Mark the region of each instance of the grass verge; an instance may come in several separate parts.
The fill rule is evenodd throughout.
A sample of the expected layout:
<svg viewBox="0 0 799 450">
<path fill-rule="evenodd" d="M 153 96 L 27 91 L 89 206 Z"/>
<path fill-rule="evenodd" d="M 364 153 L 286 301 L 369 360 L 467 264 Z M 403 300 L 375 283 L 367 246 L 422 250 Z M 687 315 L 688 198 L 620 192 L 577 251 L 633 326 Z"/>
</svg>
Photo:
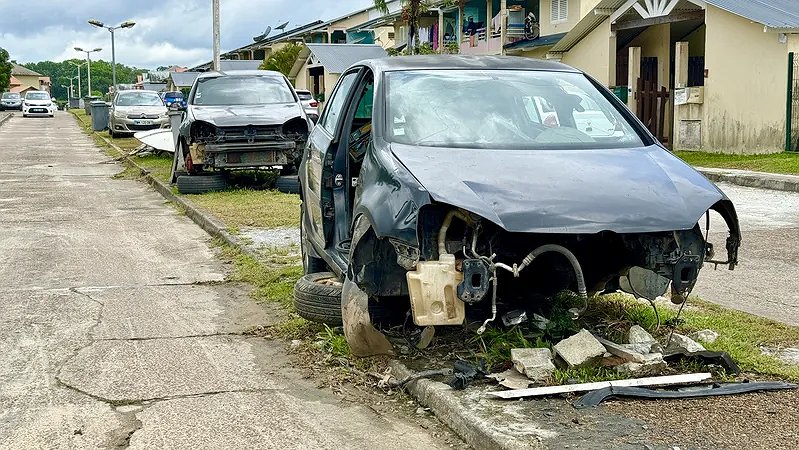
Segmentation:
<svg viewBox="0 0 799 450">
<path fill-rule="evenodd" d="M 243 227 L 256 227 L 269 229 L 283 227 L 299 227 L 299 196 L 268 190 L 234 189 L 225 191 L 209 193 L 198 195 L 186 195 L 186 197 L 224 222 L 228 228 L 235 229 Z"/>
<path fill-rule="evenodd" d="M 780 153 L 761 155 L 735 155 L 686 151 L 674 153 L 688 163 L 694 166 L 714 168 L 727 168 L 786 174 L 799 174 L 799 153 Z"/>
</svg>

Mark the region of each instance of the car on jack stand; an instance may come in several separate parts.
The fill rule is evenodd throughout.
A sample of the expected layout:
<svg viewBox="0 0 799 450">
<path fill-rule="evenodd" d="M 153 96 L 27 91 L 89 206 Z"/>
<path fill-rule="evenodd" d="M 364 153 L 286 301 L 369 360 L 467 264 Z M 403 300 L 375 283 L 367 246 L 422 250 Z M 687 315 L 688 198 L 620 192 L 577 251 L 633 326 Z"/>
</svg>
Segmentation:
<svg viewBox="0 0 799 450">
<path fill-rule="evenodd" d="M 343 73 L 316 127 L 312 131 L 301 164 L 301 245 L 305 275 L 295 287 L 297 311 L 306 318 L 342 324 L 354 355 L 389 353 L 392 346 L 370 323 L 390 310 L 401 319 L 408 310 L 417 326 L 462 325 L 468 312 L 478 315 L 482 330 L 504 312 L 536 308 L 563 290 L 577 291 L 587 307 L 588 294 L 622 291 L 652 300 L 667 293 L 676 304 L 686 301 L 705 263 L 736 267 L 741 236 L 735 206 L 718 187 L 663 147 L 613 93 L 582 72 L 559 63 L 523 58 L 436 55 L 388 58 L 361 62 Z M 706 237 L 712 213 L 720 215 L 728 229 L 723 258 Z M 613 132 L 589 133 L 585 121 L 586 98 L 605 124 L 612 124 Z M 542 116 L 534 104 L 546 104 L 550 118 Z"/>
</svg>

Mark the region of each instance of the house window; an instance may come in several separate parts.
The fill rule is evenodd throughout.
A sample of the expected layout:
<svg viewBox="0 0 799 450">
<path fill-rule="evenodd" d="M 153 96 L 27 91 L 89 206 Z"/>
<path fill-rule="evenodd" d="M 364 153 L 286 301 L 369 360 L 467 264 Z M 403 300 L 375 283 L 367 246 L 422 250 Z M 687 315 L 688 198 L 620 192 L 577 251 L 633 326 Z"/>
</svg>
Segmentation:
<svg viewBox="0 0 799 450">
<path fill-rule="evenodd" d="M 388 39 L 390 40 L 394 40 L 395 38 L 395 32 L 389 32 L 388 35 Z"/>
<path fill-rule="evenodd" d="M 568 20 L 568 0 L 551 0 L 551 23 L 563 22 Z"/>
</svg>

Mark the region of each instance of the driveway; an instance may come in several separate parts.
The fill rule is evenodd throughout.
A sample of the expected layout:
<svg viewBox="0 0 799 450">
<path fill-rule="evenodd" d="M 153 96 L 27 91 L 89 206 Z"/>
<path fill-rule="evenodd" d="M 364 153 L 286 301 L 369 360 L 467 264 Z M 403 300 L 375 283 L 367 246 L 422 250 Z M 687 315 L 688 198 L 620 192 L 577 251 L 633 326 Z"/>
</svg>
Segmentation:
<svg viewBox="0 0 799 450">
<path fill-rule="evenodd" d="M 68 114 L 59 112 L 54 119 L 24 119 L 16 116 L 0 128 L 0 301 L 0 448 L 442 448 L 453 441 L 450 433 L 435 435 L 413 421 L 379 414 L 366 406 L 345 404 L 330 391 L 317 389 L 311 381 L 305 380 L 284 353 L 284 344 L 245 335 L 245 329 L 270 324 L 278 314 L 250 302 L 246 286 L 223 282 L 227 268 L 216 258 L 206 234 L 164 202 L 160 196 L 138 181 L 111 179 L 123 168 L 105 157 Z"/>
<path fill-rule="evenodd" d="M 719 187 L 727 194 L 736 205 L 743 233 L 743 241 L 740 251 L 740 265 L 732 272 L 721 266 L 716 270 L 707 264 L 703 269 L 694 293 L 712 302 L 793 325 L 799 325 L 799 234 L 799 194 L 795 193 L 750 188 L 721 183 Z M 712 216 L 711 241 L 716 244 L 717 254 L 722 257 L 727 255 L 724 250 L 725 228 L 723 221 L 719 216 Z"/>
</svg>

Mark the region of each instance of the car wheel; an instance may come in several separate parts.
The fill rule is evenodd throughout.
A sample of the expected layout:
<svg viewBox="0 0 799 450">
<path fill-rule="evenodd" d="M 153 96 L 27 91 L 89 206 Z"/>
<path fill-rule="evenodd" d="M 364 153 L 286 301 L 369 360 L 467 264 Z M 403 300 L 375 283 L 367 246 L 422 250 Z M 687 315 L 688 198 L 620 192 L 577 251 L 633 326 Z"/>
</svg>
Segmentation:
<svg viewBox="0 0 799 450">
<path fill-rule="evenodd" d="M 275 187 L 278 191 L 285 193 L 294 194 L 300 194 L 300 188 L 299 179 L 297 175 L 291 175 L 289 176 L 281 176 L 276 180 Z"/>
<path fill-rule="evenodd" d="M 311 321 L 337 326 L 342 324 L 341 306 L 342 282 L 331 272 L 312 273 L 304 276 L 295 284 L 294 293 L 294 305 L 299 316 Z"/>
<path fill-rule="evenodd" d="M 211 192 L 224 190 L 227 186 L 226 180 L 224 176 L 220 174 L 209 174 L 207 175 L 182 175 L 177 177 L 177 185 L 178 191 L 182 194 L 201 194 Z"/>
</svg>

